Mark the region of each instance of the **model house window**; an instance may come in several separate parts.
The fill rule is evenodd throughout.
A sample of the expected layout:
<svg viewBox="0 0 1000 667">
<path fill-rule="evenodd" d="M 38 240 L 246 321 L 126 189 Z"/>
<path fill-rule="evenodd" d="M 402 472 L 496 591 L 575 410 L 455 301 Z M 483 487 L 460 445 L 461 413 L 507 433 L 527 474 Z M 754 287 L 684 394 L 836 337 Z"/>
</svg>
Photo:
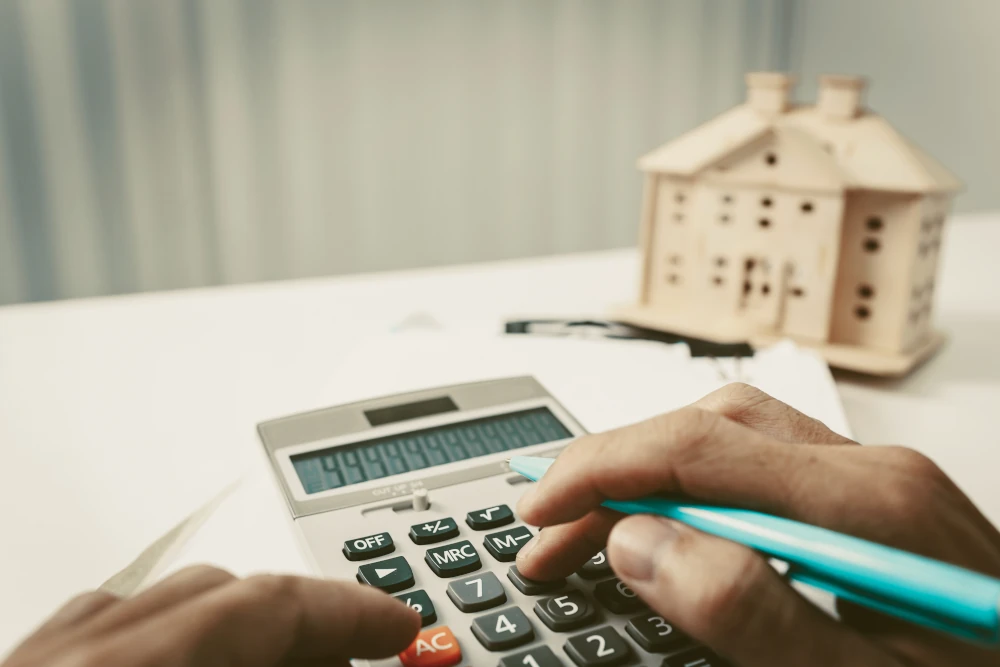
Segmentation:
<svg viewBox="0 0 1000 667">
<path fill-rule="evenodd" d="M 800 207 L 802 212 L 807 213 L 812 212 L 814 207 L 812 201 L 804 201 Z"/>
<path fill-rule="evenodd" d="M 772 152 L 770 152 L 765 155 L 765 163 L 769 166 L 775 166 L 778 161 L 778 155 Z"/>
<path fill-rule="evenodd" d="M 871 314 L 871 310 L 866 306 L 862 305 L 856 307 L 854 312 L 857 318 L 862 319 L 867 319 Z"/>
<path fill-rule="evenodd" d="M 878 240 L 874 238 L 866 238 L 863 244 L 864 251 L 872 253 L 877 252 L 880 248 L 880 244 Z"/>
<path fill-rule="evenodd" d="M 768 208 L 772 206 L 773 202 L 773 200 L 769 197 L 763 197 L 760 202 L 762 207 Z"/>
<path fill-rule="evenodd" d="M 870 285 L 866 284 L 862 284 L 858 286 L 857 291 L 859 296 L 867 299 L 872 298 L 874 294 L 874 289 Z"/>
<path fill-rule="evenodd" d="M 866 226 L 869 230 L 873 231 L 877 231 L 881 230 L 883 226 L 883 222 L 881 218 L 873 216 L 868 218 L 866 222 Z"/>
<path fill-rule="evenodd" d="M 762 228 L 766 228 L 770 227 L 771 223 L 770 219 L 766 218 L 761 218 L 759 221 L 759 226 Z"/>
</svg>

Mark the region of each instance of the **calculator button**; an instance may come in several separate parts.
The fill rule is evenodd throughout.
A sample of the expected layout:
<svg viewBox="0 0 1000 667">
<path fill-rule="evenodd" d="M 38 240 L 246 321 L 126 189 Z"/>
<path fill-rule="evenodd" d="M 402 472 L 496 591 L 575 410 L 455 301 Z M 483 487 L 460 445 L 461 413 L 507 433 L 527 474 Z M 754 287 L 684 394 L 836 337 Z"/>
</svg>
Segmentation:
<svg viewBox="0 0 1000 667">
<path fill-rule="evenodd" d="M 345 541 L 342 551 L 347 559 L 353 561 L 365 560 L 386 555 L 394 551 L 395 547 L 392 538 L 387 532 L 377 534 Z"/>
<path fill-rule="evenodd" d="M 448 586 L 447 591 L 448 596 L 461 611 L 466 612 L 482 611 L 505 603 L 507 599 L 506 592 L 495 574 L 488 572 L 452 581 Z"/>
<path fill-rule="evenodd" d="M 627 633 L 645 650 L 652 653 L 664 653 L 685 648 L 695 642 L 662 617 L 654 613 L 647 613 L 631 619 L 626 627 Z"/>
<path fill-rule="evenodd" d="M 478 531 L 491 529 L 512 523 L 514 520 L 514 514 L 506 504 L 503 504 L 469 512 L 466 517 L 466 523 L 474 530 Z"/>
<path fill-rule="evenodd" d="M 450 667 L 462 661 L 462 653 L 457 640 L 447 626 L 439 626 L 422 631 L 408 648 L 398 656 L 405 667 Z"/>
<path fill-rule="evenodd" d="M 646 605 L 636 593 L 623 582 L 616 578 L 601 582 L 594 587 L 594 595 L 601 604 L 611 612 L 621 614 L 635 612 L 643 609 Z"/>
<path fill-rule="evenodd" d="M 660 667 L 729 667 L 729 663 L 725 661 L 705 646 L 696 646 L 668 656 L 664 660 Z"/>
<path fill-rule="evenodd" d="M 437 576 L 446 578 L 468 573 L 477 570 L 481 567 L 481 561 L 478 553 L 469 541 L 465 540 L 456 543 L 428 549 L 425 556 L 425 560 Z"/>
<path fill-rule="evenodd" d="M 631 651 L 623 638 L 611 626 L 604 626 L 569 638 L 563 648 L 577 666 L 584 667 L 612 667 L 624 664 L 631 658 Z"/>
<path fill-rule="evenodd" d="M 583 565 L 577 573 L 581 577 L 585 579 L 591 580 L 603 578 L 612 575 L 612 571 L 605 550 L 596 554 Z"/>
<path fill-rule="evenodd" d="M 535 614 L 552 630 L 564 632 L 578 629 L 593 621 L 596 617 L 596 609 L 580 591 L 570 591 L 562 595 L 553 596 L 537 601 L 534 607 Z"/>
<path fill-rule="evenodd" d="M 459 529 L 457 524 L 453 518 L 448 517 L 443 519 L 431 520 L 420 524 L 416 524 L 410 527 L 409 536 L 414 543 L 422 545 L 435 543 L 451 539 L 459 535 Z"/>
<path fill-rule="evenodd" d="M 498 560 L 504 562 L 514 561 L 519 550 L 532 537 L 532 533 L 524 526 L 519 526 L 511 529 L 490 534 L 485 537 L 484 544 L 491 555 Z"/>
<path fill-rule="evenodd" d="M 402 601 L 409 607 L 420 613 L 422 628 L 437 621 L 436 611 L 433 604 L 428 595 L 423 589 L 396 596 L 396 599 Z"/>
<path fill-rule="evenodd" d="M 549 581 L 537 581 L 526 578 L 518 571 L 516 566 L 512 566 L 508 571 L 507 577 L 522 594 L 529 595 L 540 595 L 555 592 L 562 588 L 565 584 L 565 579 L 560 579 Z"/>
<path fill-rule="evenodd" d="M 526 615 L 518 607 L 511 607 L 473 619 L 472 632 L 482 645 L 491 651 L 502 651 L 520 646 L 533 640 L 535 635 L 532 625 Z"/>
<path fill-rule="evenodd" d="M 548 646 L 542 645 L 517 653 L 505 657 L 500 660 L 498 667 L 523 667 L 527 666 L 534 667 L 563 667 L 563 663 L 556 656 Z"/>
<path fill-rule="evenodd" d="M 372 586 L 388 593 L 399 591 L 414 585 L 414 578 L 410 567 L 404 557 L 399 556 L 389 559 L 363 565 L 358 568 L 357 578 L 359 582 Z"/>
</svg>

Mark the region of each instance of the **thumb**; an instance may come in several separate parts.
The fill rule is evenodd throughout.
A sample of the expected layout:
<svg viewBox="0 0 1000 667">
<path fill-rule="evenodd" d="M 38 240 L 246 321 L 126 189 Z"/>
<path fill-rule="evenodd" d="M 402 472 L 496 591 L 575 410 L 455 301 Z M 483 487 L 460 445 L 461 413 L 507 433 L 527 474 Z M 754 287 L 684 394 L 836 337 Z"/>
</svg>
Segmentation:
<svg viewBox="0 0 1000 667">
<path fill-rule="evenodd" d="M 662 616 L 722 656 L 742 667 L 789 667 L 807 664 L 816 666 L 852 664 L 861 667 L 887 667 L 895 663 L 860 634 L 830 618 L 795 592 L 758 554 L 741 545 L 710 536 L 671 520 L 640 514 L 619 521 L 609 536 L 608 557 L 616 574 Z"/>
</svg>

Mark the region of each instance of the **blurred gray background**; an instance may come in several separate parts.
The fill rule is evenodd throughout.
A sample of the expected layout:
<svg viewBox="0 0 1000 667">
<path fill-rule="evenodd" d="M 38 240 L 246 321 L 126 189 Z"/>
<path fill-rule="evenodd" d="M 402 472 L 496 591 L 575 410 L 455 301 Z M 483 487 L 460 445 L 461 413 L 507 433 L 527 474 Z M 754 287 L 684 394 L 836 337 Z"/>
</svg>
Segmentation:
<svg viewBox="0 0 1000 667">
<path fill-rule="evenodd" d="M 868 103 L 966 180 L 959 210 L 1000 208 L 1000 45 L 1000 3 L 983 0 L 838 0 L 524 0 L 497 2 L 462 0 L 325 2 L 300 0 L 0 0 L 0 304 L 149 290 L 444 264 L 628 246 L 636 239 L 640 193 L 636 157 L 743 99 L 743 72 L 774 68 L 799 74 L 798 98 L 812 100 L 820 72 L 857 73 L 873 77 Z"/>
</svg>

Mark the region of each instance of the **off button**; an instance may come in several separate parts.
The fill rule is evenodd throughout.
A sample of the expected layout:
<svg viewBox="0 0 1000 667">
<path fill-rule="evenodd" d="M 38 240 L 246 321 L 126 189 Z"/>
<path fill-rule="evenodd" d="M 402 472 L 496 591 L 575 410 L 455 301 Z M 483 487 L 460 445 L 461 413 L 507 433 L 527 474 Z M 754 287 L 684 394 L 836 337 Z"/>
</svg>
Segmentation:
<svg viewBox="0 0 1000 667">
<path fill-rule="evenodd" d="M 395 548 L 393 541 L 388 532 L 352 539 L 345 541 L 342 551 L 346 558 L 351 561 L 359 561 L 379 557 L 393 552 Z"/>
</svg>

